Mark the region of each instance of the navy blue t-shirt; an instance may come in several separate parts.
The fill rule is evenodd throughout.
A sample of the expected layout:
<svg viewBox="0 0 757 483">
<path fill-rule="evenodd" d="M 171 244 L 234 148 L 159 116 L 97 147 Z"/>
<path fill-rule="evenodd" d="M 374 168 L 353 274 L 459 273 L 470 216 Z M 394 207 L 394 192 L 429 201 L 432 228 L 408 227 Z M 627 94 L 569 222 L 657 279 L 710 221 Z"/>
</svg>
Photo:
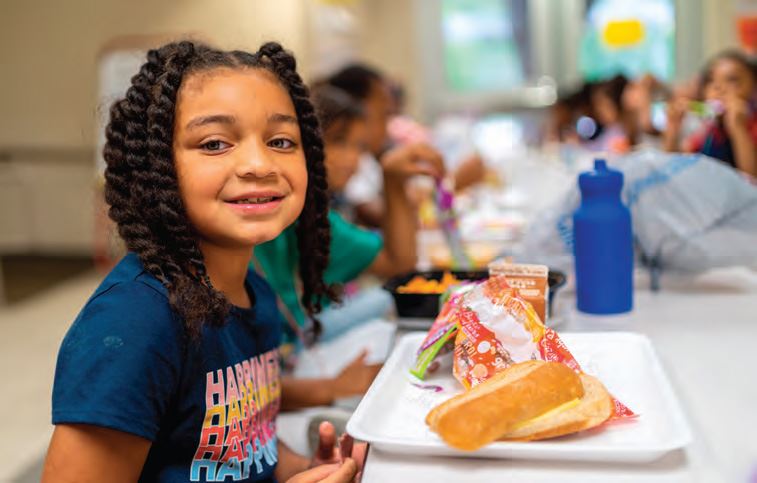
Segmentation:
<svg viewBox="0 0 757 483">
<path fill-rule="evenodd" d="M 280 403 L 279 360 L 278 350 L 283 322 L 276 306 L 274 294 L 264 280 L 250 270 L 246 280 L 247 290 L 255 302 L 253 310 L 233 307 L 226 324 L 221 327 L 204 327 L 200 339 L 189 341 L 181 322 L 169 306 L 167 291 L 159 281 L 144 270 L 137 256 L 129 253 L 109 274 L 84 307 L 63 340 L 58 358 L 53 393 L 53 424 L 84 423 L 136 434 L 153 442 L 140 478 L 141 482 L 272 481 L 277 458 L 276 417 Z"/>
</svg>

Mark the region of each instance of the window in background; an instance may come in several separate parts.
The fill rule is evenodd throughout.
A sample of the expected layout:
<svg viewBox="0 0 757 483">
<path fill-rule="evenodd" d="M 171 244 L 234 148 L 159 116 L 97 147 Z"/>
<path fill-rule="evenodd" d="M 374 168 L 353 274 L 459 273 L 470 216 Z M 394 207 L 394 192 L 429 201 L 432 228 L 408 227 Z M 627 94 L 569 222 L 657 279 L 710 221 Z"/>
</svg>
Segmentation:
<svg viewBox="0 0 757 483">
<path fill-rule="evenodd" d="M 526 0 L 477 0 L 473 3 L 469 0 L 442 0 L 442 42 L 445 78 L 447 86 L 457 92 L 488 91 L 503 90 L 521 86 L 530 74 L 528 62 L 529 58 L 526 26 Z"/>
<path fill-rule="evenodd" d="M 581 41 L 579 63 L 579 70 L 587 81 L 594 81 L 609 78 L 619 73 L 631 78 L 649 73 L 662 80 L 671 80 L 674 74 L 675 58 L 675 13 L 674 0 L 588 0 L 585 32 Z"/>
</svg>

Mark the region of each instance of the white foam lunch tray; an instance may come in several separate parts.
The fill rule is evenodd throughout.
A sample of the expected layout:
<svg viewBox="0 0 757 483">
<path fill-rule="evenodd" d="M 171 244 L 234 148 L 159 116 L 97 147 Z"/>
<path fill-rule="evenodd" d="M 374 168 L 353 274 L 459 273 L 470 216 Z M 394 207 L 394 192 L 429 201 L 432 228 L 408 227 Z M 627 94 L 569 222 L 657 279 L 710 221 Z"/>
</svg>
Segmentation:
<svg viewBox="0 0 757 483">
<path fill-rule="evenodd" d="M 403 454 L 500 458 L 622 462 L 646 462 L 654 460 L 673 450 L 684 447 L 691 441 L 691 430 L 648 337 L 633 333 L 562 333 L 561 337 L 586 372 L 598 377 L 613 395 L 632 409 L 639 417 L 629 421 L 616 421 L 596 429 L 552 440 L 532 442 L 495 442 L 474 452 L 463 452 L 448 446 L 425 425 L 424 418 L 432 407 L 460 392 L 462 388 L 452 375 L 450 367 L 442 368 L 422 382 L 409 374 L 417 350 L 426 334 L 418 332 L 405 335 L 398 342 L 386 363 L 347 424 L 347 432 L 383 451 Z M 427 386 L 438 386 L 443 389 L 437 392 Z"/>
</svg>

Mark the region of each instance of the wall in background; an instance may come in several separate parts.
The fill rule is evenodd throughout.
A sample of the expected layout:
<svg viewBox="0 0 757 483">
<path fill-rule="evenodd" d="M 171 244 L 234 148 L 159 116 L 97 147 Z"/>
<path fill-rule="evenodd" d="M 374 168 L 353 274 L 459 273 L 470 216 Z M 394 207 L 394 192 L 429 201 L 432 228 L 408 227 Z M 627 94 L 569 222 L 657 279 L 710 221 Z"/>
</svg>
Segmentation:
<svg viewBox="0 0 757 483">
<path fill-rule="evenodd" d="M 98 52 L 109 39 L 126 35 L 176 35 L 187 32 L 229 48 L 255 49 L 263 40 L 274 39 L 281 41 L 298 55 L 306 67 L 302 0 L 214 0 L 210 2 L 203 0 L 68 0 L 64 2 L 35 0 L 4 0 L 0 17 L 0 64 L 2 68 L 2 88 L 0 92 L 0 147 L 32 146 L 37 147 L 93 147 L 95 137 L 94 122 Z"/>
<path fill-rule="evenodd" d="M 366 61 L 378 67 L 388 75 L 401 82 L 406 90 L 407 112 L 417 116 L 423 112 L 423 84 L 422 59 L 425 54 L 421 49 L 417 24 L 418 12 L 412 0 L 362 0 L 358 5 L 357 12 L 362 25 L 360 44 L 360 51 Z"/>
</svg>

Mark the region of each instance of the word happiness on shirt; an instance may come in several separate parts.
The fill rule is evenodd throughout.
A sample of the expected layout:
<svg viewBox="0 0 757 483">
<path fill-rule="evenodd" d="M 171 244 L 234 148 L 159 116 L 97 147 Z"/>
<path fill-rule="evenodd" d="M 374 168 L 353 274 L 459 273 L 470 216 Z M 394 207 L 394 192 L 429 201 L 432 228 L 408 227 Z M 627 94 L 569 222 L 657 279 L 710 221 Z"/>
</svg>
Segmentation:
<svg viewBox="0 0 757 483">
<path fill-rule="evenodd" d="M 191 465 L 190 481 L 200 481 L 203 469 L 206 481 L 237 481 L 249 478 L 253 467 L 255 475 L 264 472 L 263 460 L 267 466 L 274 466 L 278 459 L 275 419 L 280 405 L 279 358 L 278 348 L 227 367 L 206 373 L 206 410 L 198 447 Z"/>
</svg>

